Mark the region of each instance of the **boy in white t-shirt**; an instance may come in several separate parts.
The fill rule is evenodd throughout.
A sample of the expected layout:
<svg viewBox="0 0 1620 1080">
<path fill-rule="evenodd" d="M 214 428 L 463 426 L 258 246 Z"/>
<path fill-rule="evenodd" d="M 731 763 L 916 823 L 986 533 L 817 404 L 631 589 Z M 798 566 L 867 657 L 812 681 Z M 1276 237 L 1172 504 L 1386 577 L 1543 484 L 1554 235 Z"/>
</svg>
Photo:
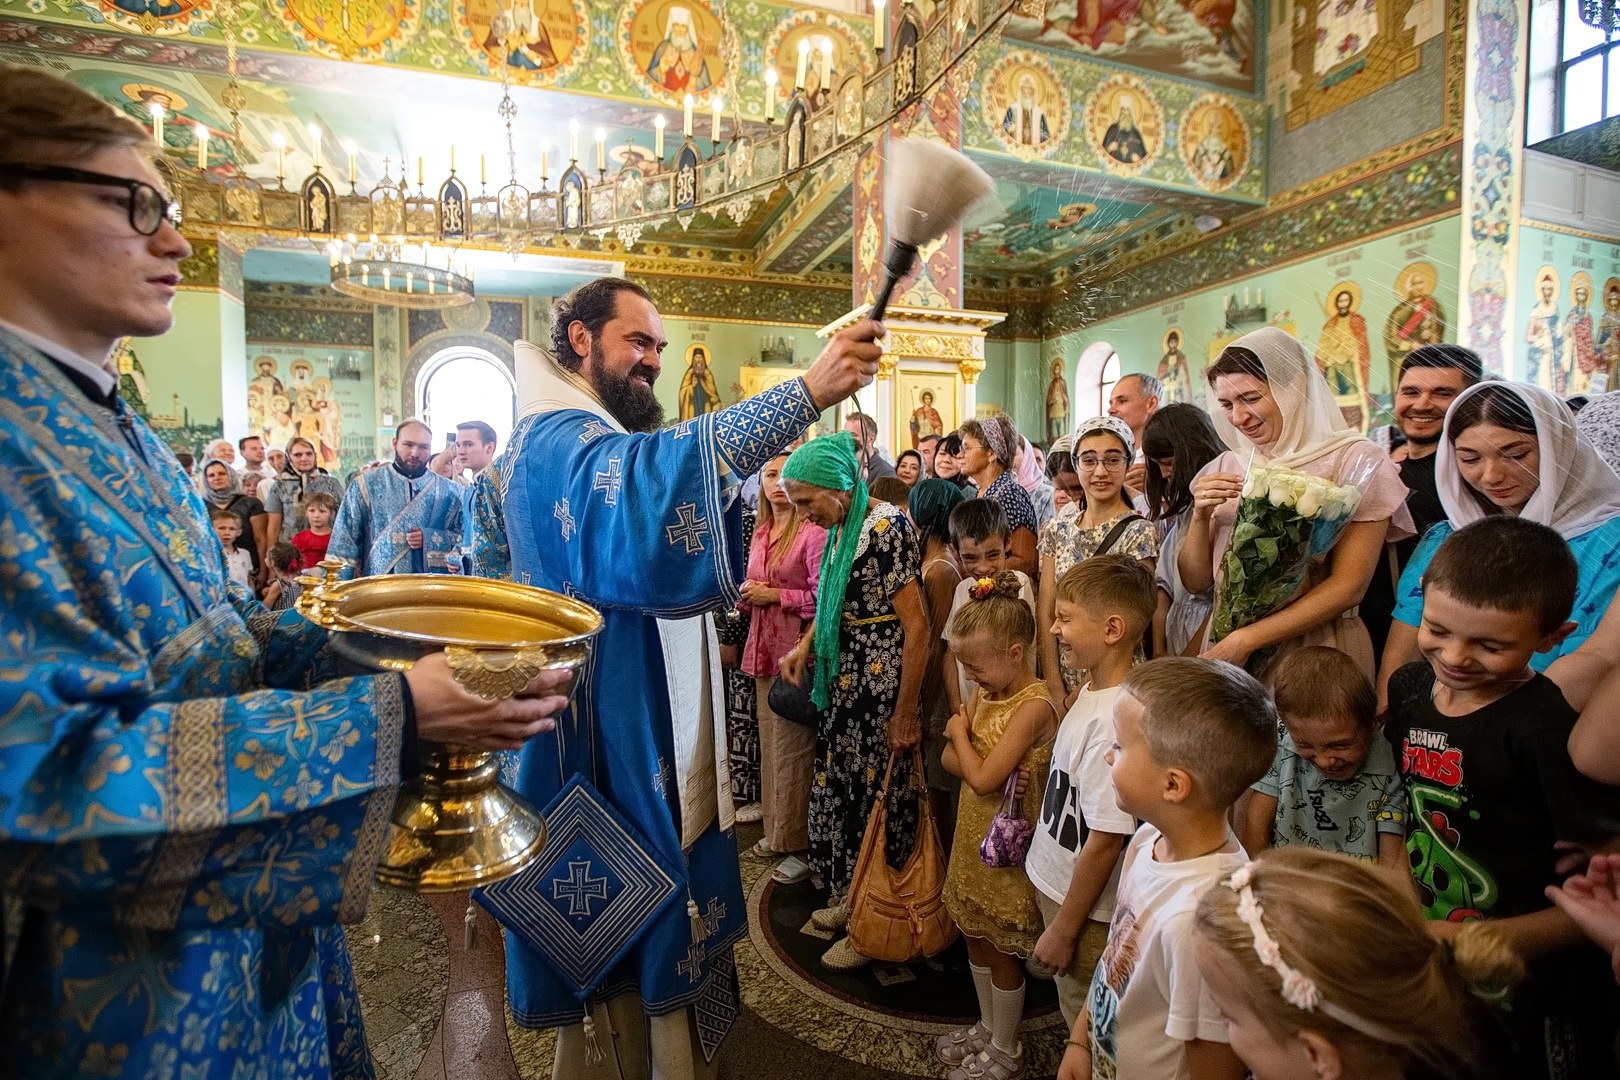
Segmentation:
<svg viewBox="0 0 1620 1080">
<path fill-rule="evenodd" d="M 966 603 L 973 584 L 980 578 L 991 578 L 1006 568 L 1007 541 L 1010 530 L 1005 512 L 999 504 L 986 499 L 970 499 L 960 503 L 951 510 L 948 521 L 952 544 L 963 572 L 963 580 L 957 584 L 949 614 L 940 630 L 941 639 L 946 640 L 945 630 L 951 625 L 958 610 Z M 976 686 L 956 659 L 947 641 L 941 670 L 947 673 L 946 684 L 947 697 L 953 713 L 961 710 Z M 1020 582 L 1020 596 L 1029 606 L 1039 625 L 1030 577 L 1020 571 L 1013 571 Z"/>
<path fill-rule="evenodd" d="M 1107 947 L 1095 971 L 1085 1009 L 1075 1025 L 1057 1077 L 1064 1080 L 1243 1080 L 1247 1070 L 1228 1044 L 1228 1025 L 1198 971 L 1193 923 L 1201 894 L 1240 868 L 1248 858 L 1229 828 L 1228 816 L 1234 801 L 1269 769 L 1276 748 L 1278 719 L 1266 689 L 1242 669 L 1219 661 L 1168 656 L 1136 667 L 1125 678 L 1114 701 L 1116 740 L 1108 756 L 1119 808 L 1144 822 L 1125 851 Z"/>
<path fill-rule="evenodd" d="M 1084 1006 L 1090 979 L 1105 945 L 1114 905 L 1119 857 L 1137 822 L 1117 806 L 1106 754 L 1115 741 L 1113 706 L 1120 684 L 1131 669 L 1136 646 L 1156 612 L 1155 579 L 1134 556 L 1106 555 L 1085 560 L 1070 568 L 1055 584 L 1055 620 L 1052 629 L 1073 668 L 1090 671 L 1090 682 L 1081 688 L 1058 729 L 1040 813 L 1024 871 L 1037 890 L 1046 926 L 1032 957 L 1053 973 L 1064 1020 L 1072 1026 Z"/>
</svg>

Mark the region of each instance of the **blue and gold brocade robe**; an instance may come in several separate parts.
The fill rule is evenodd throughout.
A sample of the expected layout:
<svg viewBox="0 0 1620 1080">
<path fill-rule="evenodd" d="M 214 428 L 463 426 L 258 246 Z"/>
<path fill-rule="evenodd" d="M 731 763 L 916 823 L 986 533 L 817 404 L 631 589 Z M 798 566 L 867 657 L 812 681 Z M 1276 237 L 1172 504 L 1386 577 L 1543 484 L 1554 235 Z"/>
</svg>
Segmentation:
<svg viewBox="0 0 1620 1080">
<path fill-rule="evenodd" d="M 447 572 L 447 560 L 461 558 L 463 486 L 429 470 L 415 478 L 405 478 L 390 464 L 357 474 L 347 487 L 334 522 L 327 557 L 344 560 L 352 568 L 341 576 Z M 412 529 L 420 529 L 424 538 L 421 549 L 410 549 L 406 534 Z"/>
<path fill-rule="evenodd" d="M 228 579 L 202 504 L 166 446 L 120 401 L 115 412 L 94 403 L 43 354 L 0 329 L 0 884 L 23 916 L 0 1000 L 0 1077 L 370 1078 L 372 1070 L 341 926 L 363 916 L 398 780 L 405 706 L 398 675 L 337 679 L 323 633 L 292 612 L 270 612 Z"/>
</svg>

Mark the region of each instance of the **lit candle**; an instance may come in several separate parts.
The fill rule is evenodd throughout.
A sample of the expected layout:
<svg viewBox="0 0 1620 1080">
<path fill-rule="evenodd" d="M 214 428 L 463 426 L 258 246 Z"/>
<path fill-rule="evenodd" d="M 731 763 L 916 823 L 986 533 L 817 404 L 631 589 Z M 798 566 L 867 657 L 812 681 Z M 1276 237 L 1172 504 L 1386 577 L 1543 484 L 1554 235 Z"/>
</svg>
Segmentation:
<svg viewBox="0 0 1620 1080">
<path fill-rule="evenodd" d="M 424 158 L 419 155 L 418 160 L 418 183 L 420 189 L 424 184 Z"/>
<path fill-rule="evenodd" d="M 320 161 L 321 137 L 321 132 L 318 126 L 314 124 L 310 124 L 307 129 L 312 141 L 312 151 L 314 168 L 319 170 L 321 166 Z"/>
<path fill-rule="evenodd" d="M 693 110 L 695 102 L 691 93 L 684 96 L 684 111 L 683 136 L 688 139 L 692 138 L 693 130 Z"/>
<path fill-rule="evenodd" d="M 885 48 L 885 38 L 887 26 L 886 0 L 873 0 L 874 8 L 874 25 L 873 29 L 875 50 L 882 52 Z"/>
<path fill-rule="evenodd" d="M 660 113 L 655 118 L 655 157 L 661 162 L 664 155 L 664 134 L 667 123 L 664 116 Z"/>
<path fill-rule="evenodd" d="M 795 89 L 803 90 L 805 82 L 807 64 L 810 48 L 810 43 L 808 38 L 801 38 L 798 45 L 798 62 L 795 81 Z"/>
<path fill-rule="evenodd" d="M 161 150 L 164 146 L 164 137 L 165 107 L 159 102 L 153 101 L 148 103 L 148 110 L 153 122 L 153 138 Z"/>
<path fill-rule="evenodd" d="M 606 132 L 602 127 L 595 128 L 595 136 L 597 151 L 598 168 L 599 172 L 605 171 L 605 146 Z"/>
<path fill-rule="evenodd" d="M 548 177 L 548 168 L 547 164 L 548 156 L 548 147 L 542 143 L 540 154 L 540 168 L 543 186 Z"/>
<path fill-rule="evenodd" d="M 570 136 L 570 149 L 569 154 L 571 163 L 578 160 L 577 146 L 579 129 L 579 124 L 577 120 L 570 120 L 569 124 Z"/>
<path fill-rule="evenodd" d="M 450 148 L 450 170 L 453 175 L 456 169 L 455 159 L 456 161 L 456 150 L 453 143 Z"/>
<path fill-rule="evenodd" d="M 352 189 L 355 185 L 356 179 L 356 144 L 351 140 L 344 140 L 343 145 L 347 154 L 348 160 L 349 181 Z"/>
<path fill-rule="evenodd" d="M 272 133 L 272 140 L 277 152 L 277 173 L 278 185 L 283 181 L 285 176 L 284 161 L 286 146 L 285 138 L 280 131 Z"/>
<path fill-rule="evenodd" d="M 209 132 L 205 125 L 196 123 L 197 169 L 207 169 L 207 160 Z"/>
<path fill-rule="evenodd" d="M 720 134 L 723 104 L 723 97 L 716 93 L 711 100 L 711 141 L 720 142 Z"/>
<path fill-rule="evenodd" d="M 830 38 L 823 38 L 820 43 L 821 65 L 821 80 L 822 88 L 830 94 L 831 90 L 831 65 L 833 50 L 833 46 Z"/>
<path fill-rule="evenodd" d="M 774 67 L 766 69 L 764 76 L 766 87 L 765 97 L 766 117 L 768 123 L 774 119 L 774 107 L 777 87 L 779 79 L 776 71 Z"/>
</svg>

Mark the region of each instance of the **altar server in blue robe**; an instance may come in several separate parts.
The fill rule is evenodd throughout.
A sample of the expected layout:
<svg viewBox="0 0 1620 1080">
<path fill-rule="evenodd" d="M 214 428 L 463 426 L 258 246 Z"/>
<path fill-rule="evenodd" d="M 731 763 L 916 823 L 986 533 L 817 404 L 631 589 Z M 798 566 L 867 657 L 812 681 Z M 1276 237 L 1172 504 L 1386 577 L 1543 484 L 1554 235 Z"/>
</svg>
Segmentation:
<svg viewBox="0 0 1620 1080">
<path fill-rule="evenodd" d="M 271 613 L 227 577 L 202 504 L 171 452 L 116 394 L 118 339 L 165 333 L 187 243 L 176 230 L 146 132 L 85 91 L 35 70 L 0 67 L 0 878 L 15 951 L 0 970 L 0 1078 L 371 1078 L 373 1073 L 341 925 L 363 916 L 397 784 L 418 736 L 508 749 L 550 724 L 563 699 L 539 696 L 549 679 L 500 707 L 464 692 L 436 653 L 408 674 L 338 678 L 324 634 L 292 611 Z"/>
<path fill-rule="evenodd" d="M 830 407 L 873 379 L 880 354 L 880 324 L 865 321 L 839 333 L 805 374 L 733 406 L 660 430 L 664 410 L 652 393 L 666 343 L 661 319 L 648 293 L 628 280 L 607 277 L 581 287 L 554 305 L 550 354 L 527 342 L 515 343 L 521 417 L 506 451 L 479 478 L 474 498 L 476 570 L 584 598 L 605 613 L 605 627 L 560 729 L 524 748 L 518 771 L 518 791 L 545 807 L 575 773 L 582 774 L 687 883 L 680 900 L 599 940 L 607 956 L 623 954 L 589 997 L 591 1017 L 557 970 L 594 957 L 544 955 L 516 933 L 507 934 L 508 998 L 516 1019 L 527 1027 L 561 1026 L 554 1077 L 679 1080 L 703 1074 L 737 1010 L 731 946 L 746 930 L 729 790 L 721 674 L 711 612 L 734 609 L 745 567 L 738 489 L 742 481 L 798 437 Z M 541 880 L 526 901 L 553 904 L 578 882 Z M 585 900 L 565 911 L 587 942 L 599 907 Z M 636 860 L 641 852 L 604 852 L 611 859 Z"/>
<path fill-rule="evenodd" d="M 447 573 L 449 560 L 459 558 L 462 529 L 462 487 L 428 468 L 434 453 L 431 428 L 419 420 L 407 419 L 398 426 L 393 440 L 394 462 L 356 475 L 346 490 L 333 526 L 327 554 L 348 564 L 344 577 L 405 573 Z"/>
</svg>

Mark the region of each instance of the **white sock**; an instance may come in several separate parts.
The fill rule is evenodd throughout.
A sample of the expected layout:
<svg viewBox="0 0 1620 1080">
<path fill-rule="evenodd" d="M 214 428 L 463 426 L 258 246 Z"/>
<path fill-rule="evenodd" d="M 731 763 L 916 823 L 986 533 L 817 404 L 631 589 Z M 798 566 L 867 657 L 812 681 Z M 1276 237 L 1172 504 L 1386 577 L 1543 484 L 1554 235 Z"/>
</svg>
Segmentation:
<svg viewBox="0 0 1620 1080">
<path fill-rule="evenodd" d="M 973 965 L 970 961 L 970 971 L 972 975 L 981 1012 L 980 1021 L 987 1031 L 993 1031 L 992 1000 L 993 986 L 991 968 Z"/>
<path fill-rule="evenodd" d="M 1016 989 L 1006 990 L 992 986 L 992 1021 L 993 1044 L 1008 1056 L 1016 1055 L 1019 1047 L 1018 1032 L 1024 1007 L 1026 984 L 1022 981 Z"/>
</svg>

